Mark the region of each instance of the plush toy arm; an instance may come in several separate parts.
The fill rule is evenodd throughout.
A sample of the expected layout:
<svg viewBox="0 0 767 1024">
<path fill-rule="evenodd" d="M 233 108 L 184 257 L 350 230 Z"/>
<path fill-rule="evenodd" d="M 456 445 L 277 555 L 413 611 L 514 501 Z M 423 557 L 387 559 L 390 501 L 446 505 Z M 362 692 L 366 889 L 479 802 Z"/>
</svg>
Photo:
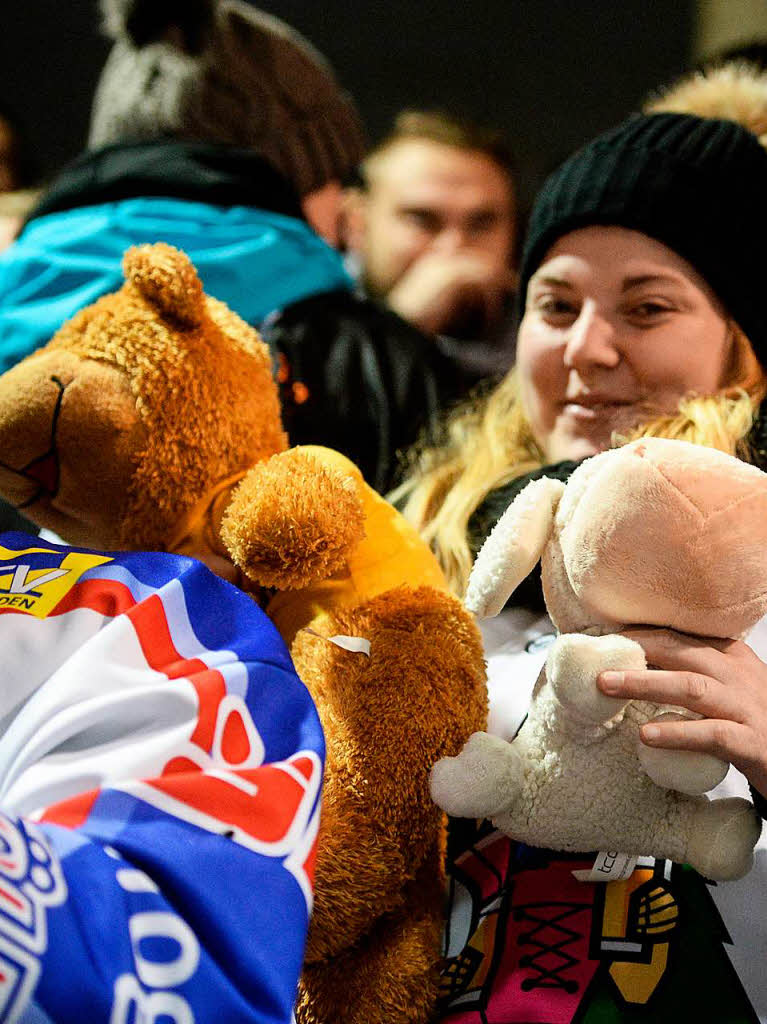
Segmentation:
<svg viewBox="0 0 767 1024">
<path fill-rule="evenodd" d="M 401 588 L 382 594 L 351 611 L 341 611 L 320 627 L 325 635 L 341 634 L 364 637 L 370 641 L 370 657 L 349 652 L 306 630 L 299 632 L 291 650 L 297 670 L 315 699 L 325 733 L 327 753 L 322 815 L 315 875 L 315 899 L 306 962 L 323 961 L 363 938 L 384 914 L 403 911 L 408 886 L 428 863 L 433 874 L 442 872 L 435 854 L 440 842 L 443 817 L 429 795 L 429 768 L 437 759 L 457 752 L 471 733 L 484 726 L 486 718 L 486 685 L 481 637 L 471 617 L 454 597 L 429 587 Z"/>
<path fill-rule="evenodd" d="M 455 816 L 481 818 L 494 816 L 509 809 L 522 785 L 523 779 L 523 767 L 513 745 L 498 737 L 480 731 L 472 735 L 457 756 L 443 758 L 433 766 L 430 779 L 432 799 L 447 813 Z"/>
<path fill-rule="evenodd" d="M 714 800 L 710 801 L 702 797 L 680 796 L 679 801 L 687 801 L 694 810 L 686 848 L 681 858 L 705 877 L 717 881 L 734 880 L 745 876 L 752 867 L 754 858 L 753 851 L 762 831 L 762 824 L 752 804 L 743 798 L 735 797 Z"/>
<path fill-rule="evenodd" d="M 362 508 L 354 479 L 324 465 L 302 450 L 289 450 L 253 467 L 235 491 L 222 520 L 221 535 L 235 563 L 249 579 L 264 587 L 283 589 L 301 589 L 338 571 L 364 535 Z"/>
<path fill-rule="evenodd" d="M 705 793 L 717 786 L 724 778 L 730 768 L 728 763 L 712 755 L 694 751 L 675 750 L 649 747 L 638 739 L 637 744 L 637 754 L 643 769 L 653 782 L 662 787 L 693 795 Z M 653 719 L 657 722 L 682 719 L 692 717 L 690 713 L 680 713 L 662 708 Z"/>
<path fill-rule="evenodd" d="M 570 718 L 594 724 L 604 724 L 620 715 L 630 701 L 605 695 L 597 688 L 596 680 L 599 673 L 608 670 L 646 669 L 646 661 L 642 647 L 633 640 L 618 635 L 594 636 L 573 633 L 560 635 L 553 644 L 546 663 L 546 676 L 560 704 Z"/>
</svg>

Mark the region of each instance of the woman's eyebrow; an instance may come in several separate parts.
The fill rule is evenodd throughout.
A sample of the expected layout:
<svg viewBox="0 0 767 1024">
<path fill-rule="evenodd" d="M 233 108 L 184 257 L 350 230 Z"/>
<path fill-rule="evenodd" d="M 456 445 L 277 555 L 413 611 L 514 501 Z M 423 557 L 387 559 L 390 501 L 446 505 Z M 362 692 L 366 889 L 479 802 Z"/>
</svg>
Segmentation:
<svg viewBox="0 0 767 1024">
<path fill-rule="evenodd" d="M 674 273 L 657 272 L 628 277 L 623 280 L 621 290 L 624 292 L 636 287 L 648 284 L 661 283 L 680 285 L 684 282 Z"/>
<path fill-rule="evenodd" d="M 542 284 L 546 285 L 570 288 L 574 287 L 572 282 L 554 275 L 548 274 L 543 274 L 541 275 L 534 275 L 532 279 L 532 284 Z"/>
</svg>

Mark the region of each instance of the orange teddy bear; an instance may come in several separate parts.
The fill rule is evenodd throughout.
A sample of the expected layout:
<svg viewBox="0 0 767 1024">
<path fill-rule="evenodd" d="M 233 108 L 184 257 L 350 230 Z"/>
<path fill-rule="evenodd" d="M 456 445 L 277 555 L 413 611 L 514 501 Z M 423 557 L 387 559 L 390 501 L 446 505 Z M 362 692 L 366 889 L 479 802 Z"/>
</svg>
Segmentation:
<svg viewBox="0 0 767 1024">
<path fill-rule="evenodd" d="M 73 317 L 50 342 L 0 378 L 0 492 L 33 520 L 79 546 L 168 550 L 195 556 L 251 593 L 279 628 L 318 709 L 326 735 L 327 762 L 315 879 L 315 902 L 296 1014 L 299 1024 L 425 1024 L 435 1007 L 442 911 L 443 818 L 429 797 L 429 768 L 440 757 L 456 754 L 470 734 L 483 726 L 487 706 L 481 641 L 473 620 L 447 592 L 440 570 L 425 545 L 392 507 L 366 485 L 358 470 L 340 454 L 318 447 L 288 448 L 268 351 L 256 332 L 221 303 L 205 295 L 195 270 L 184 254 L 161 243 L 129 250 L 125 259 L 125 285 Z"/>
</svg>

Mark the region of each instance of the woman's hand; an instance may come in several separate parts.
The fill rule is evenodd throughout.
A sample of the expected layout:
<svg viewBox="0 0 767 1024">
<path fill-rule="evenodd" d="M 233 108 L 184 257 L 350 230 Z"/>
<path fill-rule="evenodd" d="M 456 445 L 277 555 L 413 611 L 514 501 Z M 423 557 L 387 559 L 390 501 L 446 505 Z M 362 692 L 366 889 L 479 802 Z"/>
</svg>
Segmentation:
<svg viewBox="0 0 767 1024">
<path fill-rule="evenodd" d="M 645 651 L 648 664 L 657 667 L 641 671 L 607 671 L 598 676 L 598 687 L 606 695 L 679 706 L 704 716 L 700 719 L 645 724 L 640 731 L 641 740 L 649 746 L 704 752 L 733 763 L 761 795 L 767 799 L 767 667 L 747 644 L 738 640 L 703 639 L 665 629 L 637 628 L 624 630 L 622 634 L 639 643 Z"/>
</svg>

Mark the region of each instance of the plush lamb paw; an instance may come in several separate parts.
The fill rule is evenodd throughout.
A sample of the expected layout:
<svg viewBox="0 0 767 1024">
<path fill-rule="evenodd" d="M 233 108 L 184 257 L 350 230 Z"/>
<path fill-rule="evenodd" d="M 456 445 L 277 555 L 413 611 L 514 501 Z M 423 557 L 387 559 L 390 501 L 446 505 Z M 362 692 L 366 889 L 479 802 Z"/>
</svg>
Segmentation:
<svg viewBox="0 0 767 1024">
<path fill-rule="evenodd" d="M 744 877 L 752 867 L 754 847 L 761 833 L 762 823 L 750 801 L 737 797 L 702 802 L 700 809 L 694 818 L 686 855 L 687 862 L 705 877 L 723 881 L 729 881 Z"/>
<path fill-rule="evenodd" d="M 655 748 L 647 746 L 637 739 L 637 755 L 642 768 L 653 782 L 661 787 L 692 795 L 700 795 L 713 789 L 723 780 L 729 769 L 728 763 L 712 755 L 690 751 Z M 689 716 L 670 711 L 660 713 L 653 718 L 654 722 L 679 720 Z"/>
<path fill-rule="evenodd" d="M 594 723 L 605 723 L 619 716 L 629 701 L 606 696 L 597 688 L 596 679 L 601 672 L 608 670 L 640 670 L 647 667 L 642 647 L 634 641 L 618 635 L 592 636 L 584 634 L 561 634 L 554 643 L 546 663 L 546 675 L 560 703 L 579 717 Z"/>
<path fill-rule="evenodd" d="M 432 768 L 430 780 L 432 800 L 450 815 L 473 818 L 490 817 L 509 807 L 522 784 L 523 773 L 519 755 L 509 743 L 502 739 L 483 732 L 476 732 L 468 740 L 458 756 L 442 758 Z"/>
</svg>

